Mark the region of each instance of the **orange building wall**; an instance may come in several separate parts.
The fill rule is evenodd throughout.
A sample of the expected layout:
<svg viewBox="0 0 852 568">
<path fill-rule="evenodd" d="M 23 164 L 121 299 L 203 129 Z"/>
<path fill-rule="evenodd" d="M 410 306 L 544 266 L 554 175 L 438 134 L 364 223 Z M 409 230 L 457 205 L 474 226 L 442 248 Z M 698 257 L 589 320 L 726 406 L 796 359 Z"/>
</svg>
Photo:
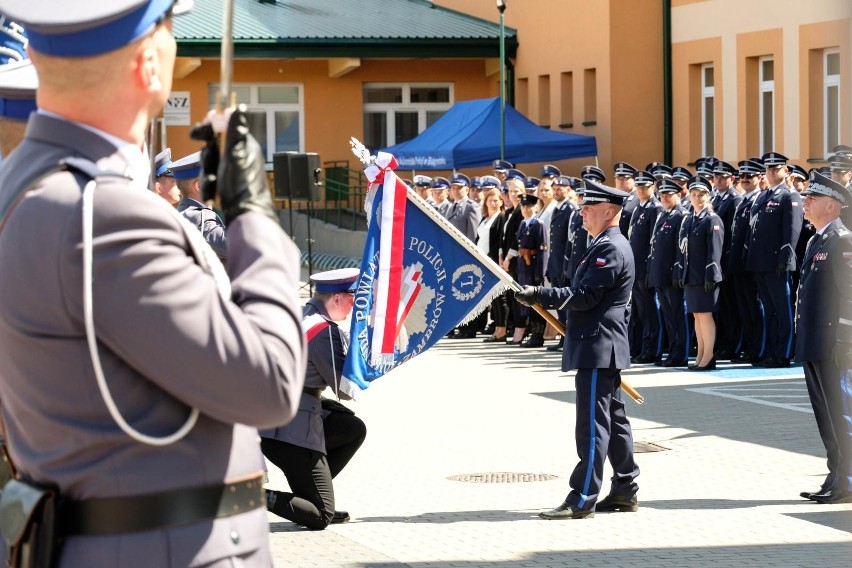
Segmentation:
<svg viewBox="0 0 852 568">
<path fill-rule="evenodd" d="M 363 139 L 363 106 L 362 87 L 364 83 L 376 82 L 403 83 L 426 82 L 444 82 L 453 84 L 455 101 L 492 96 L 490 78 L 486 76 L 486 65 L 483 59 L 463 60 L 362 60 L 359 68 L 339 78 L 330 78 L 327 60 L 295 60 L 272 59 L 268 60 L 241 60 L 236 62 L 233 78 L 234 83 L 297 83 L 303 85 L 305 147 L 303 151 L 319 153 L 322 161 L 355 160 L 348 146 L 350 136 Z M 193 122 L 202 120 L 207 111 L 208 84 L 219 82 L 219 60 L 205 59 L 199 68 L 184 78 L 175 80 L 173 90 L 191 92 L 191 118 Z M 196 151 L 198 146 L 188 138 L 189 127 L 172 126 L 166 134 L 174 158 Z"/>
<path fill-rule="evenodd" d="M 715 72 L 714 79 L 717 102 L 715 120 L 715 138 L 717 147 L 723 139 L 723 123 L 722 119 L 724 102 L 720 96 L 723 91 L 723 78 L 719 71 L 722 47 L 720 38 L 707 39 L 679 43 L 673 46 L 672 57 L 672 89 L 675 94 L 672 107 L 673 135 L 673 165 L 686 165 L 702 155 L 701 124 L 701 108 L 699 102 L 701 87 L 701 78 L 698 68 L 701 64 L 713 63 Z"/>
</svg>

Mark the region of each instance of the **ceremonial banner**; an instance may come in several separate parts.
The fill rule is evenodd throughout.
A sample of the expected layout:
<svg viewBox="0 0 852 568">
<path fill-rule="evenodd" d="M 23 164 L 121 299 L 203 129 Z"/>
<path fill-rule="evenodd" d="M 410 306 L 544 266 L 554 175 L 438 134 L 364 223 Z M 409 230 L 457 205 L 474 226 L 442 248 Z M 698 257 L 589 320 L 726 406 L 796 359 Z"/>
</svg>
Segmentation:
<svg viewBox="0 0 852 568">
<path fill-rule="evenodd" d="M 428 349 L 452 329 L 474 317 L 508 286 L 501 279 L 507 276 L 490 259 L 479 254 L 474 245 L 450 224 L 432 207 L 406 186 L 393 172 L 396 162 L 389 154 L 380 153 L 375 163 L 365 171 L 372 184 L 367 199 L 368 229 L 351 319 L 350 344 L 342 375 L 364 390 L 374 380 Z"/>
</svg>

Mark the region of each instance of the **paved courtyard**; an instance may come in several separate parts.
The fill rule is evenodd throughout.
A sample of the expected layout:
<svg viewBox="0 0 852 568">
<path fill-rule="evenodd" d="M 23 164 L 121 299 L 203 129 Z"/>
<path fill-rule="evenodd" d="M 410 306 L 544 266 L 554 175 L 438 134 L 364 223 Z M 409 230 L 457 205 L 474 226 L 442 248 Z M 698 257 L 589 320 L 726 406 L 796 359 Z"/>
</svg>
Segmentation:
<svg viewBox="0 0 852 568">
<path fill-rule="evenodd" d="M 852 560 L 852 505 L 830 506 L 809 503 L 797 497 L 800 491 L 817 489 L 827 471 L 800 368 L 766 370 L 723 364 L 714 372 L 700 374 L 639 365 L 622 376 L 647 399 L 643 406 L 627 402 L 638 448 L 640 510 L 636 513 L 598 513 L 593 520 L 544 521 L 536 513 L 557 506 L 568 492 L 568 475 L 575 464 L 573 375 L 559 372 L 559 353 L 482 343 L 480 338 L 465 340 L 441 340 L 437 346 L 374 383 L 352 406 L 368 426 L 366 444 L 334 483 L 339 508 L 350 512 L 353 521 L 313 533 L 270 514 L 271 541 L 276 566 L 415 567 L 458 567 L 641 566 L 654 567 L 801 566 L 806 567 L 851 566 Z M 269 474 L 271 487 L 287 487 L 282 474 L 273 467 Z"/>
</svg>

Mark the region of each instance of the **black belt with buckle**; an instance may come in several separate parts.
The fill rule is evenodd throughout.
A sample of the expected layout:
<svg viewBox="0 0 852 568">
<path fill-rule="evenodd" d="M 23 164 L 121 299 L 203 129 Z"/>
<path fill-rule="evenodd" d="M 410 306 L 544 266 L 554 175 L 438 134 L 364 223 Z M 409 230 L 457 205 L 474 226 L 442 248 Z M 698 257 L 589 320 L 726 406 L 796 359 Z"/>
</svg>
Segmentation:
<svg viewBox="0 0 852 568">
<path fill-rule="evenodd" d="M 322 393 L 325 389 L 325 387 L 303 387 L 303 393 L 310 395 L 317 398 L 321 398 Z"/>
<path fill-rule="evenodd" d="M 262 507 L 266 505 L 262 474 L 242 481 L 199 487 L 180 489 L 145 495 L 92 499 L 84 501 L 62 500 L 59 509 L 59 533 L 64 536 L 85 535 L 111 535 L 160 529 L 231 516 Z"/>
</svg>

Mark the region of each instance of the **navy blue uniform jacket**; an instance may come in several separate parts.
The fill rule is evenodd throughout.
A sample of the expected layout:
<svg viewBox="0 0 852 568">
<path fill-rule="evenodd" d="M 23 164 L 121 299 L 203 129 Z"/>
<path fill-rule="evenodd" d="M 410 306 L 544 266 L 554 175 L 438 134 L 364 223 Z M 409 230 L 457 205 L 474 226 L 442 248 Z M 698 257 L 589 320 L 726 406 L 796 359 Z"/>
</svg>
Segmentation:
<svg viewBox="0 0 852 568">
<path fill-rule="evenodd" d="M 567 310 L 566 336 L 563 350 L 562 371 L 568 371 L 581 368 L 626 369 L 630 367 L 630 351 L 627 332 L 630 309 L 630 297 L 635 277 L 633 253 L 627 240 L 621 233 L 619 227 L 610 227 L 601 233 L 591 244 L 579 264 L 571 286 L 560 288 L 543 288 L 540 293 L 541 304 L 545 307 Z"/>
<path fill-rule="evenodd" d="M 719 194 L 714 210 L 723 223 L 724 235 L 721 266 L 724 273 L 727 273 L 728 261 L 729 253 L 731 248 L 732 232 L 735 214 L 743 198 L 736 190 L 732 187 L 723 193 Z"/>
<path fill-rule="evenodd" d="M 703 285 L 706 281 L 722 282 L 722 273 L 720 265 L 723 242 L 723 227 L 720 218 L 706 208 L 699 213 L 692 215 L 683 222 L 680 236 L 681 244 L 682 260 L 679 264 L 683 267 L 679 276 L 685 285 Z"/>
<path fill-rule="evenodd" d="M 670 211 L 664 211 L 658 218 L 651 243 L 651 251 L 648 263 L 648 286 L 656 288 L 672 287 L 675 267 L 678 258 L 679 234 L 682 222 L 686 214 L 679 204 Z"/>
<path fill-rule="evenodd" d="M 757 197 L 751 212 L 751 236 L 748 248 L 746 269 L 753 272 L 775 272 L 777 264 L 784 263 L 788 271 L 796 269 L 795 247 L 797 243 L 803 220 L 801 197 L 785 185 L 781 184 L 765 191 Z"/>
<path fill-rule="evenodd" d="M 816 234 L 809 253 L 805 255 L 802 268 L 796 307 L 796 337 L 795 358 L 796 362 L 831 360 L 834 342 L 852 342 L 852 234 L 839 219 L 829 224 L 822 235 Z"/>
<path fill-rule="evenodd" d="M 744 274 L 747 249 L 747 245 L 750 239 L 750 227 L 751 209 L 755 200 L 759 195 L 759 191 L 754 191 L 748 194 L 742 195 L 743 199 L 739 202 L 732 221 L 731 234 L 731 242 L 729 252 L 727 258 L 725 269 L 725 274 Z"/>
<path fill-rule="evenodd" d="M 565 257 L 570 258 L 570 250 L 571 244 L 568 239 L 570 221 L 572 212 L 578 209 L 567 199 L 556 208 L 553 213 L 550 224 L 550 235 L 549 252 L 545 275 L 554 285 L 561 285 L 567 262 Z"/>
<path fill-rule="evenodd" d="M 628 232 L 628 237 L 634 256 L 636 278 L 643 282 L 647 274 L 648 259 L 650 252 L 652 235 L 657 219 L 664 209 L 660 203 L 655 197 L 651 197 L 646 203 L 638 205 L 633 212 Z"/>
</svg>

